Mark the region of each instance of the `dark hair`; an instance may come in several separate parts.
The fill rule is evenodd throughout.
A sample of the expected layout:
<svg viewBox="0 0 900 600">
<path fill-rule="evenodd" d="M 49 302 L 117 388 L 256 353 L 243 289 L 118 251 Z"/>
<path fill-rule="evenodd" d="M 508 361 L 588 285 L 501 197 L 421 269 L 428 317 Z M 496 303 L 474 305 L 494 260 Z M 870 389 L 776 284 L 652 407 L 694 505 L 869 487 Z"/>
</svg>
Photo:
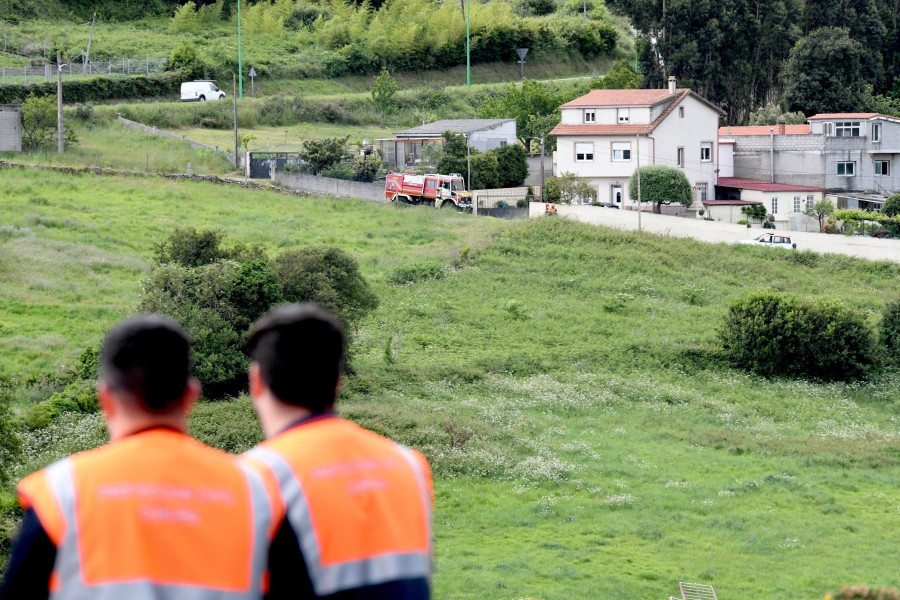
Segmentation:
<svg viewBox="0 0 900 600">
<path fill-rule="evenodd" d="M 344 328 L 339 319 L 316 303 L 282 305 L 272 310 L 255 323 L 250 331 L 248 343 L 251 357 L 259 366 L 263 379 L 277 398 L 288 404 L 305 407 L 314 412 L 322 411 L 334 402 L 336 387 L 343 368 L 345 344 Z"/>
<path fill-rule="evenodd" d="M 152 412 L 166 412 L 184 395 L 190 376 L 190 346 L 184 330 L 175 322 L 167 317 L 151 314 L 126 319 L 111 330 L 104 341 L 100 357 L 101 378 L 115 391 L 126 394 Z"/>
</svg>

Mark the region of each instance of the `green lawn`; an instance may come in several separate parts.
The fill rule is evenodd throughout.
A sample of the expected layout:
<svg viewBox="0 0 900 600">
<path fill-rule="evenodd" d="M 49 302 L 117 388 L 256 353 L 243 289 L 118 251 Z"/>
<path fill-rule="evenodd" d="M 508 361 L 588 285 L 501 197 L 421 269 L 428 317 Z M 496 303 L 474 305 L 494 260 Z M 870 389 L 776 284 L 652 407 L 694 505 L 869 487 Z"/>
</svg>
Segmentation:
<svg viewBox="0 0 900 600">
<path fill-rule="evenodd" d="M 511 223 L 428 209 L 306 198 L 193 183 L 173 183 L 150 178 L 106 178 L 0 170 L 4 201 L 0 206 L 0 367 L 33 375 L 56 367 L 99 339 L 106 327 L 135 307 L 153 249 L 175 225 L 220 228 L 230 241 L 264 244 L 271 253 L 306 243 L 336 243 L 355 256 L 380 297 L 380 306 L 357 331 L 353 374 L 344 387 L 341 410 L 350 418 L 424 451 L 433 465 L 437 487 L 435 599 L 663 598 L 678 594 L 678 580 L 713 584 L 721 598 L 816 598 L 847 583 L 899 586 L 894 532 L 900 528 L 900 375 L 892 370 L 854 384 L 762 379 L 731 369 L 720 358 L 714 333 L 729 301 L 760 288 L 842 301 L 866 311 L 875 325 L 886 302 L 897 299 L 900 266 L 835 256 L 783 253 L 608 230 L 557 219 Z M 194 435 L 234 452 L 247 448 L 260 437 L 247 398 L 199 405 L 191 421 Z M 13 469 L 17 477 L 66 452 L 100 443 L 97 416 L 65 417 L 46 430 L 23 434 L 30 458 Z M 407 285 L 390 284 L 404 273 Z"/>
</svg>

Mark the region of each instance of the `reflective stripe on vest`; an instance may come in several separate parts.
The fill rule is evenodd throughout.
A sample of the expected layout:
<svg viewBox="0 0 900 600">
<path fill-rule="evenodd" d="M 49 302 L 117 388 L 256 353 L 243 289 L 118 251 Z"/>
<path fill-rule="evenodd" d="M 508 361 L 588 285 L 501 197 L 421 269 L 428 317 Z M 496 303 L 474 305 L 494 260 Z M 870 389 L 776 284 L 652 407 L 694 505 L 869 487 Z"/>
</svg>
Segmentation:
<svg viewBox="0 0 900 600">
<path fill-rule="evenodd" d="M 428 552 L 395 552 L 327 565 L 322 562 L 322 548 L 313 524 L 309 505 L 302 484 L 290 465 L 279 453 L 265 447 L 256 447 L 244 455 L 265 465 L 274 473 L 286 507 L 286 516 L 298 539 L 313 588 L 318 596 L 325 596 L 342 591 L 404 579 L 425 578 L 430 580 L 432 571 L 432 554 L 430 546 Z M 431 501 L 424 476 L 411 450 L 398 444 L 398 449 L 415 474 L 427 521 L 428 540 L 432 540 Z"/>
<path fill-rule="evenodd" d="M 259 474 L 246 467 L 241 467 L 247 482 L 253 514 L 253 564 L 248 566 L 251 570 L 249 589 L 241 591 L 225 591 L 196 586 L 144 580 L 105 582 L 93 585 L 85 585 L 82 570 L 78 528 L 75 486 L 72 461 L 67 458 L 53 464 L 45 470 L 51 493 L 56 497 L 62 511 L 66 524 L 64 537 L 57 551 L 53 578 L 59 583 L 51 591 L 50 600 L 118 600 L 122 599 L 135 600 L 256 600 L 262 597 L 263 578 L 267 568 L 267 554 L 272 517 L 270 499 Z M 210 555 L 215 554 L 216 548 L 209 548 Z M 121 547 L 121 552 L 128 553 L 128 547 Z M 196 557 L 203 561 L 207 557 Z"/>
</svg>

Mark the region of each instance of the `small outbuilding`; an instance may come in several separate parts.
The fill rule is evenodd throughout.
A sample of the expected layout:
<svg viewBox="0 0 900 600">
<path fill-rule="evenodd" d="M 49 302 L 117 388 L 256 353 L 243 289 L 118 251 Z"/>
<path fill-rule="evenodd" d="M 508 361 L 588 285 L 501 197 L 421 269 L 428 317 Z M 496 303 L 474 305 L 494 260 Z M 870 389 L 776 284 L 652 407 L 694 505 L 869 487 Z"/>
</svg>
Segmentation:
<svg viewBox="0 0 900 600">
<path fill-rule="evenodd" d="M 22 128 L 21 105 L 15 104 L 0 104 L 0 152 L 9 151 L 22 152 Z"/>
<path fill-rule="evenodd" d="M 807 209 L 823 199 L 824 189 L 816 187 L 733 177 L 719 177 L 716 187 L 715 200 L 704 200 L 703 204 L 712 219 L 733 223 L 748 217 L 742 211 L 743 207 L 752 204 L 758 204 L 764 206 L 770 221 L 774 223 L 778 229 L 800 231 L 819 231 L 819 225 L 817 220 L 805 214 Z"/>
<path fill-rule="evenodd" d="M 433 122 L 395 133 L 393 138 L 377 140 L 381 158 L 392 168 L 415 168 L 422 159 L 423 147 L 430 145 L 441 144 L 443 133 L 447 131 L 465 135 L 470 147 L 483 151 L 517 143 L 516 119 L 448 119 Z"/>
</svg>

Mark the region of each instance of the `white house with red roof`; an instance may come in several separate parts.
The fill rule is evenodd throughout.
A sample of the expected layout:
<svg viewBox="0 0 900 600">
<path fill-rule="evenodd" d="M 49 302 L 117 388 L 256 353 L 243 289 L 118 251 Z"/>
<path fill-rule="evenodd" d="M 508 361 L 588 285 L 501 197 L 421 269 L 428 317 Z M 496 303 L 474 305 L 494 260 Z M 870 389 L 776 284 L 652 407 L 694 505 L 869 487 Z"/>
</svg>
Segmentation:
<svg viewBox="0 0 900 600">
<path fill-rule="evenodd" d="M 596 90 L 561 106 L 561 122 L 549 133 L 558 139 L 554 162 L 554 175 L 569 172 L 587 179 L 598 191 L 598 202 L 621 208 L 637 209 L 637 200 L 629 197 L 628 182 L 638 165 L 638 157 L 641 166 L 664 165 L 682 169 L 695 192 L 695 200 L 710 199 L 716 182 L 718 165 L 718 122 L 724 112 L 715 105 L 688 89 L 677 89 L 674 77 L 670 77 L 668 89 Z M 695 211 L 701 205 L 695 201 Z"/>
<path fill-rule="evenodd" d="M 833 200 L 838 208 L 880 209 L 885 198 L 900 191 L 900 122 L 900 118 L 873 113 L 837 113 L 814 115 L 808 119 L 808 124 L 746 127 L 724 127 L 719 129 L 719 144 L 724 156 L 723 163 L 733 164 L 733 172 L 720 174 L 784 184 L 791 184 L 824 189 L 827 197 Z"/>
<path fill-rule="evenodd" d="M 742 210 L 748 205 L 759 204 L 765 207 L 777 229 L 800 231 L 819 231 L 818 221 L 803 214 L 807 207 L 823 199 L 825 191 L 821 188 L 794 184 L 778 183 L 743 178 L 720 176 L 716 188 L 715 198 L 703 202 L 703 207 L 706 211 L 705 216 L 714 220 L 735 223 L 749 218 Z"/>
</svg>

